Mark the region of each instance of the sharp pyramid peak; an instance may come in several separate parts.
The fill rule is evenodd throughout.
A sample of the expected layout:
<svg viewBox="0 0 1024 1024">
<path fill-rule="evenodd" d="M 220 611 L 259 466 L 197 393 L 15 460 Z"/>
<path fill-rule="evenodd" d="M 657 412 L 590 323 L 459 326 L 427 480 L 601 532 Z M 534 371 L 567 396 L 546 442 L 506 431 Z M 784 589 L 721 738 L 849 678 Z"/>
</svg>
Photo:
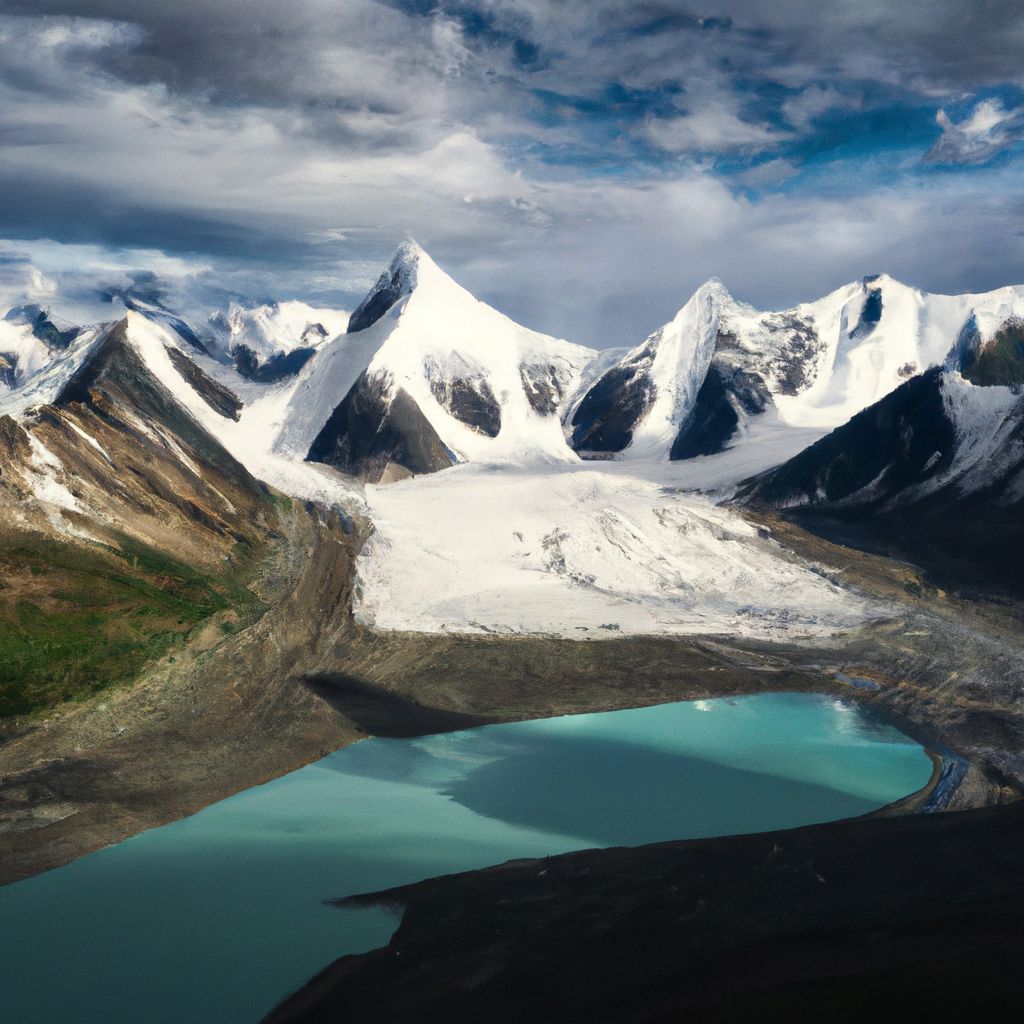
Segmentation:
<svg viewBox="0 0 1024 1024">
<path fill-rule="evenodd" d="M 390 267 L 405 266 L 414 266 L 425 260 L 433 262 L 424 248 L 414 239 L 410 237 L 405 239 L 397 248 L 390 263 Z"/>
<path fill-rule="evenodd" d="M 398 247 L 388 266 L 350 317 L 348 333 L 355 333 L 365 329 L 375 323 L 397 302 L 411 295 L 417 288 L 427 284 L 444 286 L 464 292 L 433 260 L 425 250 L 413 239 L 407 239 Z"/>
<path fill-rule="evenodd" d="M 860 283 L 864 289 L 869 289 L 886 286 L 893 286 L 906 288 L 910 287 L 886 272 L 868 274 L 861 278 Z"/>
</svg>

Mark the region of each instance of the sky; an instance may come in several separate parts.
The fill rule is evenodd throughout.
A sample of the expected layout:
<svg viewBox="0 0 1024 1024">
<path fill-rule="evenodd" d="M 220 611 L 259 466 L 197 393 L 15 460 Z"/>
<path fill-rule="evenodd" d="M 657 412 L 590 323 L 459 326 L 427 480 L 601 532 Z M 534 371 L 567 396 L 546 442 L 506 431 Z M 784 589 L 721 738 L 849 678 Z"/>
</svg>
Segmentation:
<svg viewBox="0 0 1024 1024">
<path fill-rule="evenodd" d="M 473 293 L 530 327 L 599 347 L 636 343 L 675 312 L 702 281 L 718 275 L 736 297 L 764 308 L 785 308 L 868 274 L 884 272 L 929 291 L 964 292 L 1024 282 L 1024 6 L 1017 0 L 711 0 L 708 5 L 657 0 L 6 0 L 0 6 L 0 304 L 32 299 L 78 319 L 103 317 L 103 297 L 138 285 L 198 319 L 228 302 L 297 298 L 351 309 L 402 240 L 411 236 Z"/>
</svg>

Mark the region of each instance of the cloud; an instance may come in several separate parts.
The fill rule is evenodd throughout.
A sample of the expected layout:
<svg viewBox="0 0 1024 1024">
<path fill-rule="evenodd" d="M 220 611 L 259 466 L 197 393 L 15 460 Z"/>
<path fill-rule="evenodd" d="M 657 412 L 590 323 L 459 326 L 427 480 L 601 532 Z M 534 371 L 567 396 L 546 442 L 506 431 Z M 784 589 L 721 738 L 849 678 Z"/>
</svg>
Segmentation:
<svg viewBox="0 0 1024 1024">
<path fill-rule="evenodd" d="M 45 303 L 53 299 L 58 293 L 58 283 L 43 273 L 38 267 L 34 266 L 28 254 L 0 243 L 0 313 L 14 305 L 29 302 Z"/>
<path fill-rule="evenodd" d="M 926 155 L 926 159 L 936 163 L 959 164 L 982 164 L 1024 138 L 1024 107 L 1011 110 L 1006 110 L 998 99 L 986 99 L 976 105 L 971 114 L 958 123 L 954 123 L 943 109 L 937 113 L 936 120 L 942 131 L 941 136 Z"/>
<path fill-rule="evenodd" d="M 732 96 L 721 95 L 704 99 L 689 112 L 669 118 L 652 118 L 646 125 L 647 135 L 658 148 L 672 153 L 689 152 L 722 154 L 738 151 L 759 152 L 778 144 L 785 134 L 768 126 L 741 119 Z"/>
<path fill-rule="evenodd" d="M 743 187 L 754 189 L 770 188 L 781 184 L 795 177 L 800 173 L 798 167 L 793 161 L 783 158 L 776 158 L 753 166 L 734 175 L 732 180 Z"/>
<path fill-rule="evenodd" d="M 933 0 L 928 5 L 846 0 L 727 0 L 708 12 L 678 0 L 597 0 L 575 4 L 543 0 L 184 0 L 170 5 L 119 0 L 7 0 L 0 18 L 0 232 L 83 310 L 105 262 L 122 275 L 153 268 L 174 300 L 202 307 L 228 295 L 352 302 L 402 236 L 413 234 L 468 285 L 531 325 L 584 340 L 629 342 L 674 311 L 691 287 L 716 272 L 751 300 L 773 305 L 806 297 L 874 269 L 890 269 L 926 286 L 968 290 L 1015 276 L 1015 235 L 1004 248 L 981 245 L 981 231 L 1006 222 L 1021 185 L 1019 170 L 990 157 L 1015 143 L 1024 96 L 1024 21 L 1017 1 Z M 924 162 L 939 107 L 943 135 Z M 961 115 L 963 97 L 987 97 Z"/>
<path fill-rule="evenodd" d="M 786 122 L 794 129 L 806 129 L 823 114 L 837 110 L 849 110 L 858 108 L 862 103 L 859 96 L 841 92 L 833 86 L 816 84 L 807 87 L 789 98 L 781 105 L 781 112 Z"/>
</svg>

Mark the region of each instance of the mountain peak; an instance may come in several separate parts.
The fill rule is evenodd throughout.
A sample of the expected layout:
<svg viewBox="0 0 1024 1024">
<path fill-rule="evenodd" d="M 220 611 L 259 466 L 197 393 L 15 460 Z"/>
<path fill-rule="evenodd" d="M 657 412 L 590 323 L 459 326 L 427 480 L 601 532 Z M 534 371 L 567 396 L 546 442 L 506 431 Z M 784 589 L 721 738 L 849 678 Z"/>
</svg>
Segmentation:
<svg viewBox="0 0 1024 1024">
<path fill-rule="evenodd" d="M 348 334 L 364 330 L 375 323 L 398 301 L 409 296 L 426 278 L 450 280 L 418 243 L 410 237 L 400 245 L 393 256 L 386 271 L 380 276 L 374 286 L 352 314 L 349 321 Z"/>
<path fill-rule="evenodd" d="M 705 281 L 697 290 L 698 293 L 710 294 L 716 297 L 726 298 L 731 300 L 732 296 L 724 282 L 718 276 L 712 276 Z"/>
<path fill-rule="evenodd" d="M 402 266 L 414 267 L 424 260 L 430 260 L 429 254 L 411 237 L 404 240 L 395 251 L 390 264 L 391 268 Z"/>
<path fill-rule="evenodd" d="M 720 278 L 712 276 L 699 286 L 677 313 L 672 323 L 678 322 L 686 318 L 694 305 L 700 306 L 708 301 L 717 308 L 738 306 L 738 304 Z"/>
</svg>

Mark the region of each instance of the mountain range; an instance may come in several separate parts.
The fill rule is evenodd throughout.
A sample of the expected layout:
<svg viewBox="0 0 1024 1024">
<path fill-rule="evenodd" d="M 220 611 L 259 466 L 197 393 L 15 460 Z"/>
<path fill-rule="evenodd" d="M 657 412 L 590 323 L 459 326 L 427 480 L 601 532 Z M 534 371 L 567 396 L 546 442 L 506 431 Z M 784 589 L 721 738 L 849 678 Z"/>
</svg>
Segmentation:
<svg viewBox="0 0 1024 1024">
<path fill-rule="evenodd" d="M 778 425 L 829 432 L 930 367 L 961 372 L 964 380 L 979 386 L 1014 386 L 1024 380 L 1020 355 L 1024 286 L 959 296 L 929 295 L 879 274 L 845 286 L 816 301 L 778 312 L 763 312 L 736 301 L 716 278 L 703 285 L 670 321 L 629 351 L 589 349 L 519 326 L 462 289 L 413 242 L 405 244 L 353 314 L 288 301 L 248 308 L 234 304 L 197 328 L 158 304 L 129 299 L 130 312 L 167 332 L 166 344 L 188 357 L 214 361 L 216 378 L 239 392 L 243 408 L 259 404 L 272 392 L 290 391 L 273 448 L 337 465 L 353 475 L 371 478 L 389 464 L 418 473 L 465 461 L 497 462 L 543 456 L 552 458 L 683 459 L 719 453 Z M 87 357 L 90 342 L 107 327 L 70 325 L 37 305 L 13 308 L 0 323 L 0 350 L 6 391 L 17 394 L 55 376 L 54 369 Z M 367 453 L 361 436 L 372 428 L 381 450 Z"/>
<path fill-rule="evenodd" d="M 368 482 L 432 472 L 465 462 L 496 464 L 592 460 L 682 461 L 762 445 L 764 470 L 781 463 L 922 376 L 950 412 L 945 421 L 954 440 L 979 429 L 977 415 L 1017 415 L 1009 394 L 1024 381 L 1024 285 L 978 295 L 943 296 L 923 293 L 883 275 L 869 277 L 782 312 L 762 312 L 739 302 L 715 278 L 700 287 L 672 320 L 629 351 L 589 349 L 524 328 L 473 297 L 442 271 L 418 245 L 404 244 L 353 314 L 288 302 L 245 308 L 235 304 L 196 328 L 158 304 L 134 299 L 118 324 L 75 326 L 35 305 L 11 309 L 0 323 L 0 408 L 17 416 L 59 398 L 71 378 L 102 351 L 114 330 L 176 401 L 246 464 L 283 459 L 321 463 Z M 928 474 L 956 474 L 960 486 L 976 487 L 963 468 L 981 442 L 974 438 L 956 460 L 947 440 L 943 461 L 929 464 Z M 778 492 L 765 485 L 756 494 L 778 502 Z M 1002 444 L 1003 430 L 991 424 L 991 443 Z M 814 488 L 804 503 L 820 503 Z"/>
<path fill-rule="evenodd" d="M 246 585 L 244 566 L 281 531 L 275 495 L 282 494 L 377 526 L 362 562 L 363 605 L 399 628 L 546 629 L 536 617 L 505 627 L 510 599 L 572 629 L 746 629 L 753 620 L 783 629 L 841 622 L 835 600 L 811 575 L 792 574 L 782 553 L 715 502 L 779 513 L 820 534 L 907 559 L 960 580 L 986 580 L 1016 591 L 1024 577 L 1019 524 L 1024 480 L 1024 286 L 962 296 L 929 295 L 882 275 L 868 277 L 786 311 L 762 312 L 736 301 L 717 279 L 702 285 L 672 320 L 628 351 L 587 348 L 525 328 L 473 297 L 413 242 L 404 244 L 352 315 L 293 302 L 230 308 L 195 326 L 155 301 L 132 298 L 121 320 L 77 326 L 38 306 L 18 306 L 0 320 L 0 498 L 9 527 L 119 558 L 135 544 L 201 567 L 213 589 Z M 443 534 L 462 509 L 477 517 L 479 528 L 434 555 L 428 537 Z M 365 488 L 435 473 L 440 487 L 412 492 Z M 646 506 L 668 491 L 695 495 L 667 510 Z M 780 602 L 802 610 L 788 626 L 772 617 Z M 434 600 L 437 585 L 465 593 L 461 604 Z M 428 564 L 431 574 L 401 600 L 395 595 Z M 566 601 L 594 605 L 582 620 L 565 615 Z M 698 559 L 706 574 L 679 574 L 678 560 Z M 484 592 L 493 618 L 480 620 Z M 557 578 L 560 598 L 544 596 Z M 656 609 L 638 616 L 614 608 Z"/>
</svg>

